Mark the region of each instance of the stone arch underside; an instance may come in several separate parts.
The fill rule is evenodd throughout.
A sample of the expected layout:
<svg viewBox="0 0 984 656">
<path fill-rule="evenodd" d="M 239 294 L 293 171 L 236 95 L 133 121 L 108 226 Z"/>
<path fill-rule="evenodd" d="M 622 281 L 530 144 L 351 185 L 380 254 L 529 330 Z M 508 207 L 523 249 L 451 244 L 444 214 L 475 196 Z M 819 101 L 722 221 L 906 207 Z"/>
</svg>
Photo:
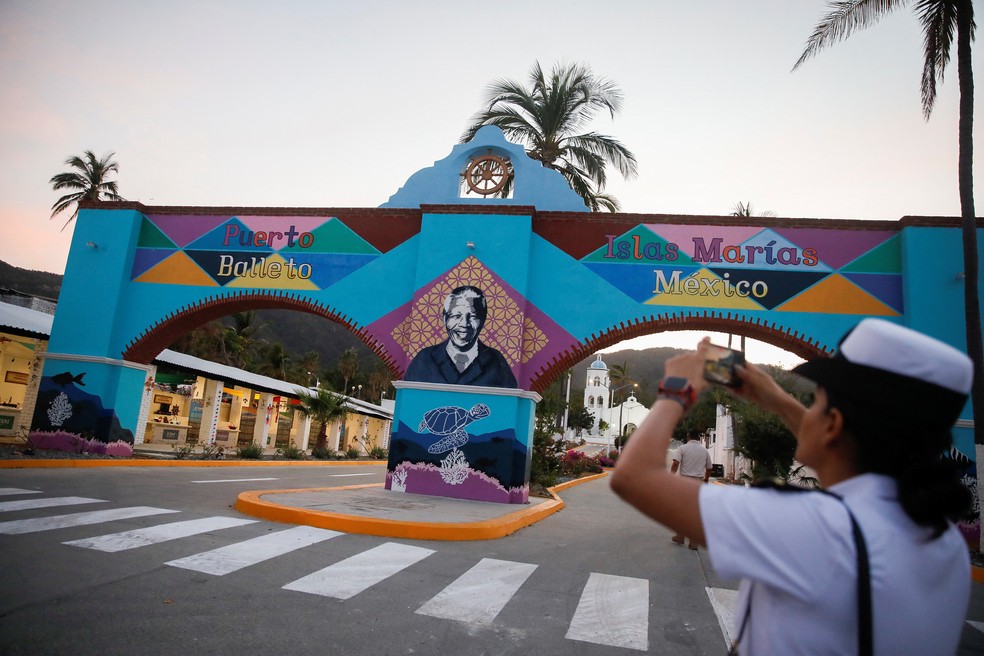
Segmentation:
<svg viewBox="0 0 984 656">
<path fill-rule="evenodd" d="M 671 331 L 700 330 L 740 334 L 787 350 L 799 357 L 806 359 L 830 355 L 831 351 L 827 350 L 815 339 L 798 331 L 766 322 L 760 319 L 752 320 L 729 313 L 716 313 L 712 311 L 705 311 L 699 314 L 659 317 L 623 322 L 600 333 L 592 335 L 591 339 L 565 351 L 552 360 L 550 365 L 540 371 L 530 388 L 537 392 L 542 392 L 561 374 L 595 352 L 631 338 Z"/>
<path fill-rule="evenodd" d="M 331 320 L 343 326 L 362 341 L 367 347 L 383 361 L 393 375 L 397 377 L 400 371 L 395 358 L 364 329 L 360 329 L 344 314 L 326 305 L 313 301 L 307 296 L 294 292 L 273 290 L 269 291 L 244 291 L 229 295 L 208 297 L 170 313 L 163 319 L 150 326 L 138 337 L 129 343 L 122 354 L 124 360 L 142 364 L 150 364 L 154 358 L 180 337 L 213 320 L 239 312 L 254 310 L 272 309 L 301 311 Z"/>
</svg>

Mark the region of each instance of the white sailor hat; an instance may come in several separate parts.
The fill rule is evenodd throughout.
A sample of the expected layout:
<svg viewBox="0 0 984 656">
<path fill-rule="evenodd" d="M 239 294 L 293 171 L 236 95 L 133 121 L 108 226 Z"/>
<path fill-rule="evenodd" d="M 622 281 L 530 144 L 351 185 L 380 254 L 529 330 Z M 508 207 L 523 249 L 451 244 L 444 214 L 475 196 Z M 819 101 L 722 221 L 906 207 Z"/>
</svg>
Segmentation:
<svg viewBox="0 0 984 656">
<path fill-rule="evenodd" d="M 908 328 L 880 319 L 868 318 L 863 320 L 842 338 L 834 357 L 813 359 L 794 368 L 794 372 L 813 381 L 836 396 L 846 395 L 880 408 L 896 408 L 922 425 L 950 429 L 966 403 L 973 379 L 973 366 L 969 357 L 957 349 L 936 339 Z"/>
</svg>

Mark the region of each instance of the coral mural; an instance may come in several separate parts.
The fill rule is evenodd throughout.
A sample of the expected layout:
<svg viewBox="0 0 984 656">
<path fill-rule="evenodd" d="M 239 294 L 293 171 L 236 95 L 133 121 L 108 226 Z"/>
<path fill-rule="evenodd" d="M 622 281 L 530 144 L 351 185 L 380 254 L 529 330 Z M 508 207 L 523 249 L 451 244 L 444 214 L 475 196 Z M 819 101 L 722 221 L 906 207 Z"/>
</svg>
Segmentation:
<svg viewBox="0 0 984 656">
<path fill-rule="evenodd" d="M 122 441 L 107 443 L 92 439 L 87 439 L 74 434 L 61 431 L 50 432 L 36 431 L 31 433 L 28 438 L 29 445 L 33 448 L 56 451 L 63 451 L 82 454 L 106 455 L 120 457 L 130 457 L 133 453 L 132 445 Z"/>
<path fill-rule="evenodd" d="M 483 472 L 466 467 L 459 470 L 462 477 L 460 482 L 453 484 L 456 488 L 453 495 L 448 492 L 449 483 L 445 479 L 447 472 L 444 468 L 427 463 L 418 463 L 404 462 L 393 472 L 387 472 L 386 487 L 393 491 L 439 496 L 452 496 L 456 498 L 503 503 L 527 503 L 529 496 L 528 483 L 521 486 L 506 488 L 500 483 Z"/>
<path fill-rule="evenodd" d="M 467 433 L 464 427 L 489 416 L 489 408 L 483 404 L 475 404 L 470 411 L 453 405 L 436 408 L 425 413 L 417 432 L 401 421 L 393 434 L 391 444 L 391 463 L 396 463 L 387 474 L 386 486 L 389 490 L 505 503 L 524 503 L 528 501 L 528 482 L 525 476 L 528 451 L 511 428 L 480 434 Z"/>
<path fill-rule="evenodd" d="M 104 407 L 101 398 L 80 388 L 85 386 L 84 378 L 85 372 L 74 374 L 68 371 L 41 378 L 32 426 L 32 433 L 52 433 L 59 432 L 74 435 L 81 439 L 92 439 L 105 443 L 122 442 L 131 444 L 135 441 L 132 432 L 123 428 L 113 409 Z"/>
</svg>

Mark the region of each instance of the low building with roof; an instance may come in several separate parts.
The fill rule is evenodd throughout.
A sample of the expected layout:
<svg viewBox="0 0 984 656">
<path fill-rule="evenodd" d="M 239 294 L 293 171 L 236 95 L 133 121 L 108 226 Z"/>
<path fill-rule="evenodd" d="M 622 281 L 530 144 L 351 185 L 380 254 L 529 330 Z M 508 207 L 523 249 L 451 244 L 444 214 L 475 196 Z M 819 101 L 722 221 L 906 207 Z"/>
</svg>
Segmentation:
<svg viewBox="0 0 984 656">
<path fill-rule="evenodd" d="M 165 349 L 154 360 L 155 372 L 153 386 L 145 391 L 152 398 L 142 434 L 134 435 L 134 444 L 170 444 L 176 447 L 208 442 L 228 449 L 255 443 L 263 448 L 282 448 L 290 445 L 307 450 L 318 427 L 296 409 L 303 395 L 312 393 L 313 389 Z M 26 435 L 34 411 L 43 360 L 46 354 L 53 316 L 25 305 L 0 302 L 0 437 Z M 364 455 L 375 447 L 388 449 L 393 410 L 392 403 L 379 405 L 346 396 L 349 413 L 345 420 L 328 427 L 329 447 L 337 451 L 355 450 Z"/>
</svg>

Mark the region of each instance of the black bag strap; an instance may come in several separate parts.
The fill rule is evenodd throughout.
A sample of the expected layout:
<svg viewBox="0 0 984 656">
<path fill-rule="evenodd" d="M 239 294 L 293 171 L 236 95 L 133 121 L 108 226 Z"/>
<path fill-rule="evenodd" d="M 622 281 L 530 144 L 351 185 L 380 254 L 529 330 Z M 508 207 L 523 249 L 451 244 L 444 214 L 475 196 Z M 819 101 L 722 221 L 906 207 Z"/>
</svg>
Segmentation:
<svg viewBox="0 0 984 656">
<path fill-rule="evenodd" d="M 755 487 L 774 489 L 784 492 L 819 492 L 839 500 L 848 513 L 852 527 L 852 535 L 855 546 L 858 577 L 857 594 L 858 618 L 858 656 L 873 656 L 873 627 L 870 564 L 866 543 L 862 530 L 853 513 L 840 495 L 823 489 L 807 489 L 780 483 L 770 480 L 755 483 Z M 754 587 L 754 582 L 749 589 L 744 616 L 737 636 L 733 642 L 728 656 L 738 656 L 738 647 L 745 632 L 749 618 Z"/>
</svg>

